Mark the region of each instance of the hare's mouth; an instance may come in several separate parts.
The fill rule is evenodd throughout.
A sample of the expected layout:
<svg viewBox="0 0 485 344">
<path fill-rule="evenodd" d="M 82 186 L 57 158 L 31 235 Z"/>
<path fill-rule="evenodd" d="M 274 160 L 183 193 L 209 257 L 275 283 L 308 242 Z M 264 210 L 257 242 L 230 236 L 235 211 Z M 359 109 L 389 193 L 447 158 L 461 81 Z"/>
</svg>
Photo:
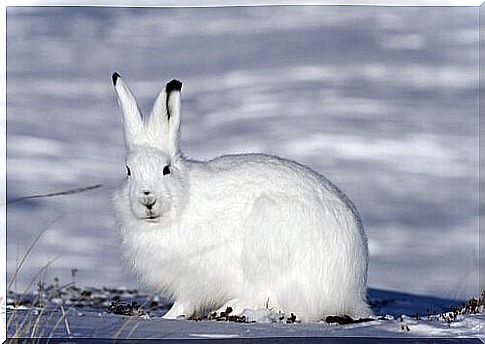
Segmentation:
<svg viewBox="0 0 485 344">
<path fill-rule="evenodd" d="M 149 222 L 157 222 L 160 216 L 161 215 L 151 215 L 146 217 L 145 216 L 145 220 Z"/>
</svg>

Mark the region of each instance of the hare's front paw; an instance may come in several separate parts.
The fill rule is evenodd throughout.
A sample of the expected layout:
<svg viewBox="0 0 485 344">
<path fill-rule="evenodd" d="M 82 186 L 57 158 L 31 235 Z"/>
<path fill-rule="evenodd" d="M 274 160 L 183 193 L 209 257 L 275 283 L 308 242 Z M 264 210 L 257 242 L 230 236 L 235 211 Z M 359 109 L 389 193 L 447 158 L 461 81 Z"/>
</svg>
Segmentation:
<svg viewBox="0 0 485 344">
<path fill-rule="evenodd" d="M 188 318 L 192 316 L 194 312 L 194 308 L 187 303 L 180 302 L 178 301 L 174 303 L 174 304 L 168 312 L 161 317 L 164 319 L 175 319 Z"/>
</svg>

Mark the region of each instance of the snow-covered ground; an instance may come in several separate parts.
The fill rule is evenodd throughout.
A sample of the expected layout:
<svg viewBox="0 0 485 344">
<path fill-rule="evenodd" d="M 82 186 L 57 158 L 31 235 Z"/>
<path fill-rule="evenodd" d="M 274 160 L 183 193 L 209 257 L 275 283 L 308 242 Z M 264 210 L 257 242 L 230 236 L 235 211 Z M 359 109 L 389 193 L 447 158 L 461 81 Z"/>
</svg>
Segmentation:
<svg viewBox="0 0 485 344">
<path fill-rule="evenodd" d="M 373 289 L 369 290 L 369 301 L 376 316 L 358 323 L 338 324 L 335 318 L 328 318 L 319 322 L 303 323 L 288 320 L 289 316 L 266 309 L 244 311 L 244 318 L 223 316 L 205 318 L 200 320 L 165 320 L 160 317 L 171 306 L 158 296 L 144 295 L 133 289 L 111 289 L 107 288 L 87 289 L 72 286 L 61 288 L 50 285 L 33 294 L 21 296 L 10 293 L 7 301 L 9 308 L 8 334 L 12 337 L 133 338 L 221 339 L 279 337 L 385 337 L 404 338 L 415 337 L 480 338 L 483 334 L 481 330 L 485 324 L 485 312 L 477 306 L 477 302 L 469 302 L 465 308 L 455 301 Z M 343 343 L 355 343 L 354 339 Z M 451 305 L 457 306 L 450 312 Z"/>
<path fill-rule="evenodd" d="M 38 233 L 52 220 L 63 216 L 49 228 L 31 252 L 14 285 L 20 291 L 49 260 L 57 257 L 46 279 L 71 280 L 71 268 L 78 268 L 77 283 L 86 286 L 137 286 L 133 276 L 121 265 L 109 197 L 125 172 L 121 122 L 109 76 L 117 69 L 140 99 L 142 110 L 147 111 L 165 80 L 176 77 L 184 81 L 183 149 L 189 157 L 204 159 L 223 153 L 262 152 L 284 156 L 307 164 L 337 184 L 358 206 L 368 234 L 370 250 L 369 287 L 459 300 L 479 296 L 478 277 L 478 8 L 289 7 L 207 8 L 7 8 L 7 196 L 10 201 L 27 195 L 48 193 L 101 183 L 101 188 L 74 195 L 28 200 L 7 205 L 7 260 L 10 277 L 18 260 Z M 355 326 L 364 331 L 370 324 L 360 324 Z"/>
<path fill-rule="evenodd" d="M 395 318 L 389 318 L 355 324 L 343 325 L 322 323 L 297 323 L 293 324 L 265 322 L 259 323 L 241 323 L 210 321 L 168 320 L 158 318 L 126 317 L 99 312 L 68 310 L 65 314 L 69 328 L 68 333 L 63 321 L 56 327 L 57 322 L 64 315 L 60 312 L 41 314 L 40 325 L 49 324 L 39 328 L 38 334 L 44 337 L 51 337 L 114 338 L 141 338 L 152 339 L 156 338 L 173 339 L 211 339 L 228 338 L 295 337 L 299 336 L 312 337 L 348 337 L 399 337 L 403 338 L 418 337 L 478 337 L 482 334 L 481 330 L 485 323 L 485 316 L 481 314 L 461 316 L 459 320 L 450 324 L 444 321 L 435 319 L 426 319 L 417 320 L 411 317 Z M 19 315 L 19 323 L 23 318 L 24 314 Z M 359 342 L 351 339 L 348 343 Z M 19 331 L 19 335 L 26 335 Z M 296 339 L 295 343 L 301 342 Z"/>
</svg>

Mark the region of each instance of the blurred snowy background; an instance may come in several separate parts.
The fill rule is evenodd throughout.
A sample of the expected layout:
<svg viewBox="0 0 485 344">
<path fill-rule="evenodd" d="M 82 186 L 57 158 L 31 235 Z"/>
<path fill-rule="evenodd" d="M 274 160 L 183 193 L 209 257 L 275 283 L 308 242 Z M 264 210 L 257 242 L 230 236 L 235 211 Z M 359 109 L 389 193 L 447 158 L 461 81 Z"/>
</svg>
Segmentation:
<svg viewBox="0 0 485 344">
<path fill-rule="evenodd" d="M 294 7 L 187 8 L 7 8 L 7 197 L 10 201 L 23 196 L 59 191 L 101 183 L 104 187 L 80 194 L 16 202 L 7 207 L 7 267 L 11 277 L 18 260 L 38 233 L 52 220 L 63 215 L 43 236 L 30 255 L 18 278 L 18 287 L 26 286 L 41 267 L 57 256 L 48 276 L 71 281 L 71 268 L 77 268 L 76 283 L 83 285 L 136 286 L 135 279 L 121 264 L 110 203 L 111 193 L 125 174 L 122 129 L 110 78 L 112 71 L 118 71 L 131 86 L 146 113 L 165 81 L 175 77 L 184 82 L 184 105 L 182 145 L 187 156 L 202 159 L 233 152 L 263 152 L 284 156 L 307 164 L 337 184 L 358 205 L 368 234 L 370 250 L 369 287 L 453 298 L 478 297 L 478 8 Z"/>
</svg>

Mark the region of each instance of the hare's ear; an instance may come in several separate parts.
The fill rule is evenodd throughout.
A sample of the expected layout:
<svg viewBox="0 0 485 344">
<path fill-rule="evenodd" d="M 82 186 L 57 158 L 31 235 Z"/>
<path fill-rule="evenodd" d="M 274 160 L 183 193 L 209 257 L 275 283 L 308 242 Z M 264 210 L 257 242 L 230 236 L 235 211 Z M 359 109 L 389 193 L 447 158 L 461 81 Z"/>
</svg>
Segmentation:
<svg viewBox="0 0 485 344">
<path fill-rule="evenodd" d="M 112 76 L 112 80 L 117 96 L 117 100 L 122 112 L 122 118 L 124 129 L 125 144 L 129 148 L 140 143 L 144 134 L 142 132 L 143 128 L 143 123 L 141 113 L 135 98 L 127 85 L 122 79 L 119 74 L 115 72 Z"/>
<path fill-rule="evenodd" d="M 163 149 L 165 149 L 172 153 L 178 153 L 178 145 L 181 109 L 181 94 L 182 83 L 177 80 L 172 80 L 166 84 L 156 99 L 152 112 L 149 118 L 149 127 L 153 137 L 159 137 L 158 144 L 161 144 Z"/>
</svg>

